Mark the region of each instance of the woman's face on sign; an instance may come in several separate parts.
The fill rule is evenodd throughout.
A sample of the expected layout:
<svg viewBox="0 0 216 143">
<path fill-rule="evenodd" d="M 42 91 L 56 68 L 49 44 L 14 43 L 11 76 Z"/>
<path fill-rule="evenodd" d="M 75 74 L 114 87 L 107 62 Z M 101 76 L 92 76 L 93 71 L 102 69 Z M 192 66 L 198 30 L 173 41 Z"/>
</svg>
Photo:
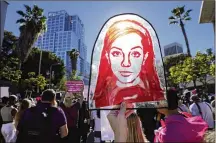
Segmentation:
<svg viewBox="0 0 216 143">
<path fill-rule="evenodd" d="M 138 76 L 141 70 L 141 69 L 143 62 L 144 57 L 143 52 L 143 47 L 141 42 L 142 38 L 137 34 L 136 33 L 132 33 L 120 37 L 118 38 L 112 43 L 111 48 L 109 54 L 109 59 L 111 66 L 111 68 L 114 74 L 118 79 L 120 82 L 125 83 L 129 83 L 134 81 Z"/>
</svg>

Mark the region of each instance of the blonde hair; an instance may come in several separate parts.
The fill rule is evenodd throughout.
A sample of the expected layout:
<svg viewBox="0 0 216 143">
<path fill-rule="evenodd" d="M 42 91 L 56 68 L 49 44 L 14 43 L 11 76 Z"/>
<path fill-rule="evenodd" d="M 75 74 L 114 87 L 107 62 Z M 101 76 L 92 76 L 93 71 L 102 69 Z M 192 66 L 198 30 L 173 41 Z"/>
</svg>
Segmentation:
<svg viewBox="0 0 216 143">
<path fill-rule="evenodd" d="M 204 143 L 215 143 L 215 131 L 207 131 L 205 134 L 204 139 Z"/>
<path fill-rule="evenodd" d="M 146 139 L 142 129 L 141 123 L 140 119 L 137 114 L 133 113 L 127 118 L 128 133 L 127 138 L 127 142 L 148 142 L 148 140 Z"/>
<path fill-rule="evenodd" d="M 23 101 L 22 101 L 18 111 L 15 117 L 15 127 L 17 127 L 18 123 L 20 121 L 20 117 L 21 118 L 23 114 L 26 109 L 31 107 L 31 101 L 28 99 L 23 99 Z"/>
</svg>

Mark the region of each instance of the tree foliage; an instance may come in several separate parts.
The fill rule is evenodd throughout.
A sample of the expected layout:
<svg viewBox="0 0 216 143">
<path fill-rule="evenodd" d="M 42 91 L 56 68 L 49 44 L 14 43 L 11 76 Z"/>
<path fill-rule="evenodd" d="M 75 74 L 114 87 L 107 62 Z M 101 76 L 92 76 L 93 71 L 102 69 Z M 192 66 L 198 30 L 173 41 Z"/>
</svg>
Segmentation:
<svg viewBox="0 0 216 143">
<path fill-rule="evenodd" d="M 64 76 L 57 85 L 58 89 L 61 91 L 66 91 L 66 83 L 67 79 L 66 76 Z"/>
<path fill-rule="evenodd" d="M 177 65 L 176 65 L 170 68 L 170 75 L 168 79 L 170 80 L 177 85 L 181 84 L 185 89 L 188 83 L 187 76 L 187 74 L 182 71 L 184 65 L 183 64 L 179 64 Z"/>
<path fill-rule="evenodd" d="M 21 64 L 27 61 L 27 59 L 31 51 L 33 46 L 37 39 L 39 35 L 45 31 L 46 31 L 46 18 L 43 14 L 43 9 L 38 7 L 37 5 L 34 5 L 33 8 L 29 7 L 28 5 L 24 5 L 25 9 L 25 12 L 20 10 L 16 12 L 22 17 L 16 21 L 20 24 L 19 30 L 20 28 L 20 34 L 17 46 L 17 53 L 18 53 Z"/>
<path fill-rule="evenodd" d="M 36 76 L 37 75 L 33 72 L 29 72 L 28 74 L 28 78 L 24 79 L 23 82 L 23 88 L 29 90 L 29 91 L 33 91 L 33 93 L 38 86 L 40 90 L 43 90 L 45 88 L 47 80 L 46 82 L 46 80 L 44 76 L 40 75 Z"/>
<path fill-rule="evenodd" d="M 174 83 L 178 84 L 182 83 L 181 84 L 185 85 L 190 82 L 193 81 L 198 81 L 202 83 L 205 89 L 206 87 L 207 89 L 207 78 L 209 75 L 213 75 L 214 77 L 215 67 L 214 57 L 213 53 L 209 52 L 208 53 L 209 49 L 207 49 L 207 53 L 205 53 L 197 52 L 195 57 L 194 58 L 190 57 L 188 57 L 181 63 L 176 64 L 178 65 L 173 66 L 169 69 L 170 73 L 169 79 L 173 81 Z"/>
<path fill-rule="evenodd" d="M 80 55 L 78 50 L 77 49 L 73 49 L 69 52 L 70 60 L 71 60 L 72 74 L 75 72 L 76 75 L 77 65 L 77 60 L 79 56 Z"/>
<path fill-rule="evenodd" d="M 169 24 L 179 24 L 181 28 L 185 41 L 187 49 L 187 52 L 190 57 L 191 57 L 191 54 L 189 44 L 188 39 L 185 28 L 184 26 L 186 21 L 190 21 L 192 18 L 190 16 L 190 11 L 191 13 L 192 9 L 190 9 L 186 11 L 185 10 L 185 6 L 181 6 L 183 7 L 178 7 L 174 8 L 171 12 L 172 14 L 173 15 L 168 18 L 169 20 Z"/>
<path fill-rule="evenodd" d="M 48 51 L 42 51 L 41 68 L 40 74 L 47 78 L 46 79 L 48 82 L 50 79 L 50 69 L 51 65 L 57 64 L 58 62 L 58 65 L 52 66 L 52 72 L 54 72 L 54 74 L 52 77 L 52 83 L 55 85 L 60 82 L 63 77 L 65 73 L 65 69 L 63 61 L 53 53 Z M 29 76 L 27 76 L 29 72 L 35 72 L 37 76 L 38 75 L 39 69 L 39 65 L 41 50 L 37 48 L 33 48 L 30 54 L 28 59 L 23 65 L 23 79 L 27 78 Z"/>
<path fill-rule="evenodd" d="M 164 59 L 164 65 L 166 77 L 169 77 L 170 75 L 170 71 L 169 69 L 174 66 L 184 62 L 184 60 L 189 56 L 185 54 L 180 54 L 180 55 L 168 57 Z M 172 78 L 167 78 L 167 85 L 170 86 L 177 87 L 177 83 L 172 80 L 170 79 Z"/>
<path fill-rule="evenodd" d="M 17 41 L 18 38 L 11 33 L 13 32 L 5 31 L 4 30 L 4 34 L 3 45 L 0 52 L 0 79 L 3 80 L 10 81 L 16 84 L 18 84 L 18 82 L 21 77 L 22 72 L 19 69 L 19 61 L 15 53 L 15 45 Z"/>
</svg>

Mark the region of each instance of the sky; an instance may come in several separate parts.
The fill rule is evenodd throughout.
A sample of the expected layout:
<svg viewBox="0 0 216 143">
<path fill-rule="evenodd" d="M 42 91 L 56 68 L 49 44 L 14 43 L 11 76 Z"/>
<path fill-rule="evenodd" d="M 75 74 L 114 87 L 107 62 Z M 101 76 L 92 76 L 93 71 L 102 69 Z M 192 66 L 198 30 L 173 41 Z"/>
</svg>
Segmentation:
<svg viewBox="0 0 216 143">
<path fill-rule="evenodd" d="M 214 36 L 213 25 L 210 23 L 203 24 L 199 24 L 199 17 L 200 13 L 201 1 L 183 1 L 179 2 L 175 1 L 79 1 L 26 1 L 9 1 L 9 5 L 7 11 L 5 26 L 5 30 L 11 31 L 17 36 L 19 36 L 19 26 L 15 21 L 20 18 L 16 11 L 19 10 L 25 10 L 23 5 L 26 4 L 30 6 L 36 4 L 40 7 L 44 9 L 45 16 L 48 16 L 48 12 L 63 10 L 67 11 L 69 15 L 78 15 L 82 21 L 84 25 L 85 29 L 85 43 L 87 46 L 87 59 L 90 63 L 92 49 L 98 33 L 106 20 L 113 16 L 117 14 L 126 13 L 134 13 L 139 15 L 143 17 L 149 21 L 154 27 L 158 35 L 162 50 L 165 45 L 175 42 L 182 44 L 184 52 L 186 53 L 186 48 L 184 38 L 181 29 L 178 25 L 169 25 L 168 17 L 171 16 L 171 10 L 176 7 L 185 5 L 187 9 L 194 9 L 191 13 L 192 20 L 186 23 L 185 27 L 189 41 L 191 52 L 193 56 L 198 51 L 204 52 L 208 48 L 214 48 Z"/>
</svg>

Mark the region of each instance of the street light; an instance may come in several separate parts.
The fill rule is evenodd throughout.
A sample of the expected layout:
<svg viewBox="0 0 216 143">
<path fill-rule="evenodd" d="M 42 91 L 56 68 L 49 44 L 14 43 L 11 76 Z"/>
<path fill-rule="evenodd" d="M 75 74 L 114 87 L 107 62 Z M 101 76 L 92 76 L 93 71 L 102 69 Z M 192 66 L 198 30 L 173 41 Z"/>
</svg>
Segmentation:
<svg viewBox="0 0 216 143">
<path fill-rule="evenodd" d="M 58 65 L 60 65 L 60 63 L 54 63 L 56 64 L 52 64 L 50 67 L 50 78 L 49 85 L 50 87 L 48 88 L 51 88 L 51 84 L 52 76 L 52 67 Z"/>
</svg>

